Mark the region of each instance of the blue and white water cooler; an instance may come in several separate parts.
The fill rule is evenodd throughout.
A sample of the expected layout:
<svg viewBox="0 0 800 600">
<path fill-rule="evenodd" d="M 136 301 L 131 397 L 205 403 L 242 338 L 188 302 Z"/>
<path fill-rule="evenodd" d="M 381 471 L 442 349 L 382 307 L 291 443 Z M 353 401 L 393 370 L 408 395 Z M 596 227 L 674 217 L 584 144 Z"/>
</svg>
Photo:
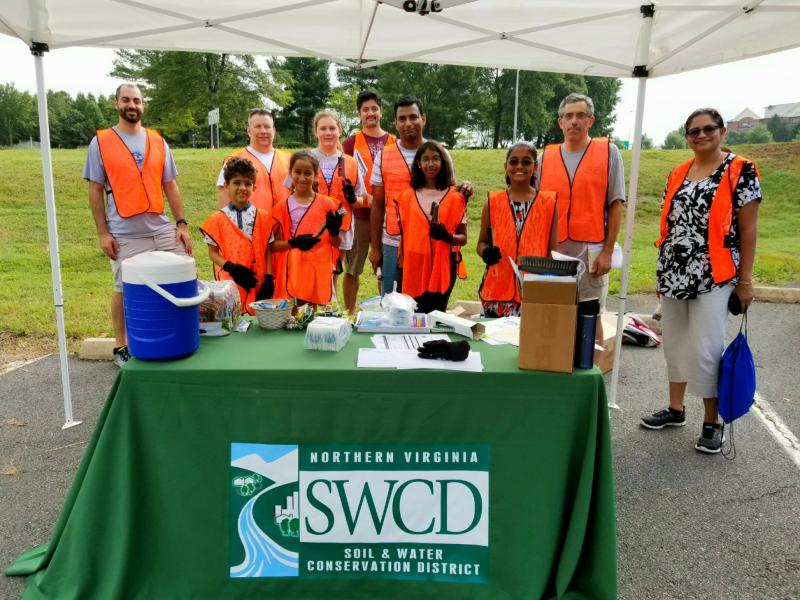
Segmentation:
<svg viewBox="0 0 800 600">
<path fill-rule="evenodd" d="M 122 261 L 123 300 L 129 353 L 134 357 L 147 360 L 168 360 L 190 355 L 199 347 L 199 305 L 209 296 L 209 289 L 205 287 L 199 292 L 195 262 L 192 257 L 159 251 L 153 251 L 140 254 Z"/>
</svg>

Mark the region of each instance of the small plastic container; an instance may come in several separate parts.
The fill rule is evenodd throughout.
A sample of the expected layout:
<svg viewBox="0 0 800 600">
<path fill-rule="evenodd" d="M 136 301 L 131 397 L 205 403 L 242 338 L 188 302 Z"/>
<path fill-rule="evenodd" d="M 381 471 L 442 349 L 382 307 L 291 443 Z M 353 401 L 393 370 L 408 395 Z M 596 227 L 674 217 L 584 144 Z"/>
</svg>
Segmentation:
<svg viewBox="0 0 800 600">
<path fill-rule="evenodd" d="M 331 351 L 338 352 L 344 347 L 351 336 L 352 330 L 352 325 L 348 319 L 336 317 L 317 317 L 308 325 L 304 340 L 304 348 L 312 350 Z"/>
</svg>

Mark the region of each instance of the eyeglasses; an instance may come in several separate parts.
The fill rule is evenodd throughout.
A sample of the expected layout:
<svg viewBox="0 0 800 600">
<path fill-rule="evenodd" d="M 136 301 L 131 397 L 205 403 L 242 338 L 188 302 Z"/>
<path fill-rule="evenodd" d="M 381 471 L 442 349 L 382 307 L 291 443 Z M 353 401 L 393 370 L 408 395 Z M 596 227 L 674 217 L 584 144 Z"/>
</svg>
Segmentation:
<svg viewBox="0 0 800 600">
<path fill-rule="evenodd" d="M 708 125 L 701 128 L 695 128 L 691 129 L 686 132 L 687 137 L 692 138 L 698 137 L 701 133 L 707 136 L 712 134 L 715 131 L 722 128 L 720 126 L 712 125 Z"/>
<path fill-rule="evenodd" d="M 513 167 L 520 165 L 525 166 L 523 167 L 528 167 L 532 166 L 535 162 L 532 158 L 524 158 L 520 159 L 513 157 L 508 159 L 507 164 Z"/>
</svg>

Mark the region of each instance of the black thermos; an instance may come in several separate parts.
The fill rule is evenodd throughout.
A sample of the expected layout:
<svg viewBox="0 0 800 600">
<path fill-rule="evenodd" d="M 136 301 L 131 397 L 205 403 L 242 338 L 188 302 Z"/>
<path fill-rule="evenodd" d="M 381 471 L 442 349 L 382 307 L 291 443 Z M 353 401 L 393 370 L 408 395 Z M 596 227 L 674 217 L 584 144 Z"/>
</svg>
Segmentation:
<svg viewBox="0 0 800 600">
<path fill-rule="evenodd" d="M 583 301 L 578 303 L 578 308 L 574 362 L 576 368 L 588 369 L 592 368 L 594 361 L 594 351 L 597 321 L 599 313 L 599 299 Z"/>
</svg>

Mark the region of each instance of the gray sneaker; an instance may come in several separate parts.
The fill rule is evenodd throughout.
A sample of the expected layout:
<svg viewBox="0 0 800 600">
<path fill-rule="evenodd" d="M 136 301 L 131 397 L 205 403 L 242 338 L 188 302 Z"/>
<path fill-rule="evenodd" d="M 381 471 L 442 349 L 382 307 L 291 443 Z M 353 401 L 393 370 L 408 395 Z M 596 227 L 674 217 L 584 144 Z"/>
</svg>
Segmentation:
<svg viewBox="0 0 800 600">
<path fill-rule="evenodd" d="M 127 346 L 123 346 L 114 348 L 113 352 L 114 356 L 113 361 L 116 366 L 120 368 L 126 364 L 130 360 L 131 356 L 128 351 Z"/>
<path fill-rule="evenodd" d="M 667 406 L 667 408 L 656 412 L 651 415 L 646 416 L 642 418 L 640 423 L 642 427 L 654 430 L 659 430 L 669 426 L 684 426 L 686 422 L 685 411 L 679 411 Z"/>
<path fill-rule="evenodd" d="M 701 452 L 712 454 L 720 453 L 722 444 L 725 440 L 724 429 L 724 425 L 719 423 L 703 423 L 701 435 L 696 444 L 695 449 Z"/>
</svg>

